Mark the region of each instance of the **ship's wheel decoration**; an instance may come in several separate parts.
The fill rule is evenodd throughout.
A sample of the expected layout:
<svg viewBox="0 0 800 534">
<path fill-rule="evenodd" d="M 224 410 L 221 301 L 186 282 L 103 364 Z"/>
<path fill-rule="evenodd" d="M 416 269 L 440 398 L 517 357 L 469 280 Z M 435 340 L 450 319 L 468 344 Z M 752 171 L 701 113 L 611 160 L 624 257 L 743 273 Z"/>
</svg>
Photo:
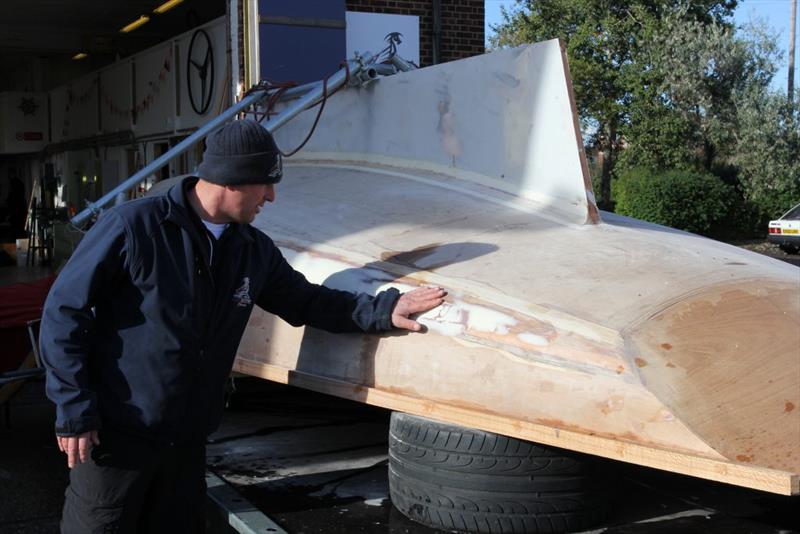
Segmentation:
<svg viewBox="0 0 800 534">
<path fill-rule="evenodd" d="M 193 34 L 189 45 L 187 63 L 187 82 L 189 98 L 192 108 L 198 115 L 202 115 L 208 111 L 211 102 L 214 84 L 214 67 L 212 43 L 209 36 L 204 30 L 200 29 Z"/>
<path fill-rule="evenodd" d="M 23 97 L 18 107 L 22 112 L 24 116 L 35 116 L 36 111 L 39 106 L 33 98 L 27 98 Z"/>
</svg>

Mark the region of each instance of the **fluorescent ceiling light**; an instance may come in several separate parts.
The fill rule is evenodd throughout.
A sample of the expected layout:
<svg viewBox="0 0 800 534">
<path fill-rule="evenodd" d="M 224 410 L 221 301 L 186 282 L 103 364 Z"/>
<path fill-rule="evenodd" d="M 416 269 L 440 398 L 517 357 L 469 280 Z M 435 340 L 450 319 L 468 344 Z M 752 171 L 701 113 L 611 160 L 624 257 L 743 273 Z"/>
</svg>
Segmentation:
<svg viewBox="0 0 800 534">
<path fill-rule="evenodd" d="M 150 19 L 147 15 L 142 15 L 136 20 L 127 25 L 119 30 L 122 33 L 127 33 L 132 31 L 147 23 Z"/>
<path fill-rule="evenodd" d="M 80 60 L 85 58 L 89 55 L 83 52 L 78 52 L 80 53 L 76 53 L 72 58 L 74 60 Z"/>
<path fill-rule="evenodd" d="M 153 10 L 153 12 L 158 14 L 162 14 L 182 3 L 185 0 L 168 0 Z"/>
</svg>

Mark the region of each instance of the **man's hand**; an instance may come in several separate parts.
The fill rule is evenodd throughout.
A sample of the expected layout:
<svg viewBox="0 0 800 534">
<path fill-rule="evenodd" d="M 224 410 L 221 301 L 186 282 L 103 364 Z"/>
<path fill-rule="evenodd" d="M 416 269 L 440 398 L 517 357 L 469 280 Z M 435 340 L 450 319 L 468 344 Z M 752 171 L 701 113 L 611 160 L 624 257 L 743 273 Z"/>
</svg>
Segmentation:
<svg viewBox="0 0 800 534">
<path fill-rule="evenodd" d="M 413 314 L 423 313 L 442 304 L 447 293 L 444 289 L 437 287 L 434 288 L 428 287 L 417 289 L 401 295 L 396 304 L 391 317 L 392 323 L 395 327 L 416 332 L 420 332 L 423 328 L 421 324 L 408 317 Z"/>
<path fill-rule="evenodd" d="M 66 453 L 68 466 L 71 470 L 78 462 L 83 463 L 88 459 L 89 452 L 93 446 L 101 444 L 100 443 L 97 431 L 92 431 L 75 436 L 56 436 L 57 443 L 60 451 Z"/>
</svg>

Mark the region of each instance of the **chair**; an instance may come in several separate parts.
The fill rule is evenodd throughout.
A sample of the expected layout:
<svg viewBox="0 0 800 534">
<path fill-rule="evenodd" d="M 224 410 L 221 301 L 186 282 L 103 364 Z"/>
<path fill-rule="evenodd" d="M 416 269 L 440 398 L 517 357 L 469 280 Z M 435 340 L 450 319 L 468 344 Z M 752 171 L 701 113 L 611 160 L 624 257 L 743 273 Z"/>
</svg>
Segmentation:
<svg viewBox="0 0 800 534">
<path fill-rule="evenodd" d="M 39 348 L 39 328 L 41 319 L 37 319 L 26 322 L 26 326 L 31 348 L 29 353 L 16 370 L 12 370 L 0 373 L 0 405 L 3 405 L 4 419 L 6 428 L 10 427 L 10 401 L 21 388 L 26 380 L 37 378 L 45 375 L 45 370 L 42 366 Z"/>
</svg>

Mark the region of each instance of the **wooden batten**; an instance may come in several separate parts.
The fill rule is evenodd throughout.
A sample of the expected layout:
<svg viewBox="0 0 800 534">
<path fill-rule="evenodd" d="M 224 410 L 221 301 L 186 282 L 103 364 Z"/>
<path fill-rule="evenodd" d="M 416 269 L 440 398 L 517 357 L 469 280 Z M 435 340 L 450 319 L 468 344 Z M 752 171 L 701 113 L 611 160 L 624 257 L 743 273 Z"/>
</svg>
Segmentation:
<svg viewBox="0 0 800 534">
<path fill-rule="evenodd" d="M 594 435 L 589 435 L 484 413 L 350 383 L 312 375 L 285 368 L 240 358 L 236 360 L 234 370 L 244 374 L 368 404 L 535 442 L 621 461 L 783 495 L 800 495 L 800 475 L 771 469 L 749 466 L 732 462 L 700 457 L 678 452 L 653 448 Z"/>
</svg>

